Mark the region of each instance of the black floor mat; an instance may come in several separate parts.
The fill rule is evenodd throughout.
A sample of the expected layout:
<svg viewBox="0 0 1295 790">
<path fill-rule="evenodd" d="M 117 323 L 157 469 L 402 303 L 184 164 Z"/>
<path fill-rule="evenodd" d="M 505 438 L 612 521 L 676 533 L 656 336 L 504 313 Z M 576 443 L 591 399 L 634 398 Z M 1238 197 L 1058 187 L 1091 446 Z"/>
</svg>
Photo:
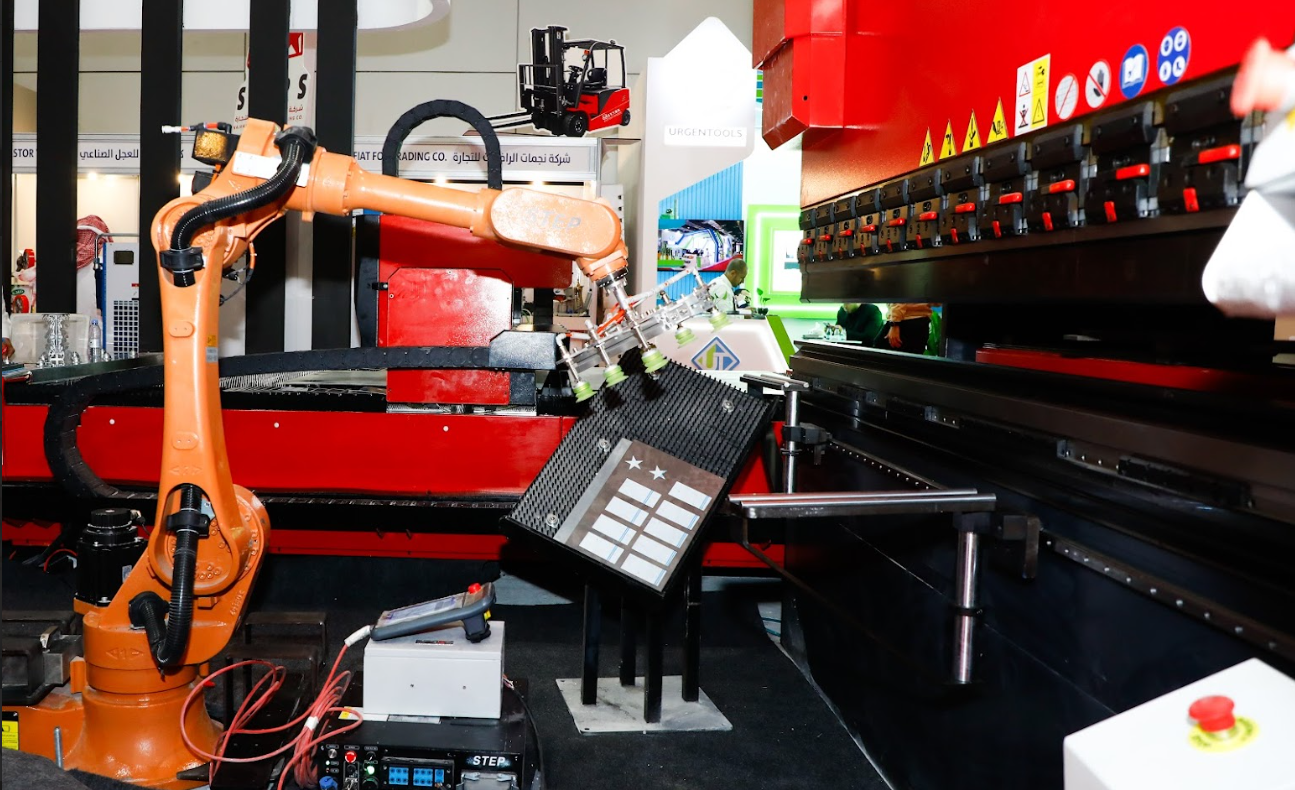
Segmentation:
<svg viewBox="0 0 1295 790">
<path fill-rule="evenodd" d="M 776 599 L 777 587 L 772 582 L 732 584 L 704 595 L 701 686 L 733 724 L 731 733 L 579 734 L 555 684 L 557 678 L 580 676 L 581 606 L 496 606 L 494 617 L 507 623 L 506 673 L 530 681 L 530 704 L 542 737 L 550 789 L 561 790 L 700 788 L 885 788 L 883 782 L 815 691 L 768 637 L 755 607 L 758 601 Z M 416 567 L 427 586 L 414 594 L 423 600 L 454 591 L 445 581 L 480 571 L 480 564 L 403 560 L 272 557 L 267 566 L 257 604 L 260 609 L 327 609 L 333 652 L 349 633 L 376 618 L 381 609 L 409 602 L 409 586 L 349 585 L 347 578 L 408 578 L 405 571 Z M 58 609 L 70 605 L 70 574 L 53 577 L 5 560 L 3 576 L 5 609 Z M 611 600 L 603 630 L 602 675 L 615 675 L 618 629 Z M 667 626 L 666 673 L 679 674 L 681 622 Z M 358 664 L 362 649 L 349 658 Z"/>
</svg>

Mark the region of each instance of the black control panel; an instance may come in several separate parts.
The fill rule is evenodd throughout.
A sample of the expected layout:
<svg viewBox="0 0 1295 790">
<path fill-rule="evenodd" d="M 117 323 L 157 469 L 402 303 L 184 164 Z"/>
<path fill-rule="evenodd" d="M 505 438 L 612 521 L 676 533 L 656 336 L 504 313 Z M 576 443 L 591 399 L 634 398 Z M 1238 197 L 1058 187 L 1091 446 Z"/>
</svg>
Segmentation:
<svg viewBox="0 0 1295 790">
<path fill-rule="evenodd" d="M 485 785 L 497 790 L 529 787 L 535 768 L 527 761 L 531 753 L 527 738 L 528 728 L 525 713 L 517 695 L 505 690 L 499 720 L 469 720 L 437 719 L 389 721 L 365 720 L 359 727 L 318 745 L 314 757 L 322 790 L 454 790 Z"/>
</svg>

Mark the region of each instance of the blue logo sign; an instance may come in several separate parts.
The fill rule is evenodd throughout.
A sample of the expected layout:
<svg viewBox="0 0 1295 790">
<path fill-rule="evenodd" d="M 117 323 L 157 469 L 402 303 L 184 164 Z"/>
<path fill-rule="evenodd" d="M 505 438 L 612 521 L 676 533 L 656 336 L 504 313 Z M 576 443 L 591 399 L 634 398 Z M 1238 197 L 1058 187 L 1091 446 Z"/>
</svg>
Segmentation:
<svg viewBox="0 0 1295 790">
<path fill-rule="evenodd" d="M 1191 42 L 1189 33 L 1182 26 L 1174 28 L 1165 35 L 1160 44 L 1157 62 L 1157 71 L 1160 81 L 1166 85 L 1173 85 L 1185 74 L 1190 58 Z"/>
<path fill-rule="evenodd" d="M 695 367 L 702 370 L 727 371 L 736 369 L 740 363 L 739 357 L 724 343 L 716 336 L 700 350 L 691 360 Z"/>
<path fill-rule="evenodd" d="M 1127 100 L 1133 98 L 1141 92 L 1147 80 L 1149 64 L 1148 50 L 1142 45 L 1136 44 L 1128 50 L 1121 61 L 1120 76 L 1120 88 L 1123 95 Z"/>
</svg>

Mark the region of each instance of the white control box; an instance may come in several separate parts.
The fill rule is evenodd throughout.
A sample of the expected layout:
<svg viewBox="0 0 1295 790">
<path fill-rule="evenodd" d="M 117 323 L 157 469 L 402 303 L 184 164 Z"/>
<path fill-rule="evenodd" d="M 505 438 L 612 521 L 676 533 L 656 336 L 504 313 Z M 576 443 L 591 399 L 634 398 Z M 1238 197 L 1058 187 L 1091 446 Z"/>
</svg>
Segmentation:
<svg viewBox="0 0 1295 790">
<path fill-rule="evenodd" d="M 1257 659 L 1251 659 L 1068 736 L 1064 742 L 1065 790 L 1151 790 L 1157 788 L 1177 790 L 1295 790 L 1295 681 Z M 1233 727 L 1211 734 L 1188 715 L 1193 703 L 1208 697 L 1226 697 L 1232 704 Z"/>
<path fill-rule="evenodd" d="M 503 667 L 504 622 L 490 621 L 491 635 L 479 643 L 470 643 L 460 624 L 382 641 L 370 641 L 365 648 L 364 661 L 363 706 L 365 713 L 385 716 L 454 717 L 496 719 L 500 717 Z"/>
</svg>

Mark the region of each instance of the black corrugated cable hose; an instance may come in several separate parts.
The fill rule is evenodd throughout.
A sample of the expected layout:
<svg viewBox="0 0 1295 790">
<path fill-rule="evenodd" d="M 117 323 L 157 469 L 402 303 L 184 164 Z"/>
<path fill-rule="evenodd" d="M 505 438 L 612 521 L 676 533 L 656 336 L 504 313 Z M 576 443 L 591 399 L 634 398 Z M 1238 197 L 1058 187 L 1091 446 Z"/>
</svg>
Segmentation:
<svg viewBox="0 0 1295 790">
<path fill-rule="evenodd" d="M 314 155 L 316 140 L 313 131 L 305 127 L 290 127 L 277 134 L 275 141 L 281 153 L 281 161 L 273 176 L 252 189 L 206 202 L 191 209 L 182 216 L 173 229 L 171 241 L 173 250 L 184 250 L 190 248 L 193 239 L 200 230 L 220 220 L 260 208 L 272 203 L 294 188 L 302 166 Z"/>
<path fill-rule="evenodd" d="M 488 119 L 478 110 L 461 101 L 438 99 L 419 104 L 402 114 L 390 128 L 384 140 L 382 152 L 382 175 L 399 177 L 400 152 L 407 137 L 424 122 L 443 117 L 455 118 L 469 123 L 480 135 L 485 149 L 487 169 L 487 187 L 494 190 L 502 190 L 502 155 L 498 135 Z M 377 347 L 377 293 L 375 289 L 379 282 L 378 262 L 375 257 L 363 255 L 358 258 L 353 297 L 358 322 L 361 347 Z"/>
<path fill-rule="evenodd" d="M 193 617 L 197 543 L 206 531 L 208 520 L 201 512 L 202 492 L 196 485 L 184 484 L 181 488 L 180 508 L 168 518 L 166 528 L 176 533 L 176 544 L 172 559 L 172 593 L 168 612 L 163 622 L 163 612 L 167 610 L 167 604 L 154 592 L 143 592 L 132 599 L 129 609 L 132 624 L 144 628 L 156 664 L 161 668 L 176 666 L 187 646 Z"/>
</svg>

